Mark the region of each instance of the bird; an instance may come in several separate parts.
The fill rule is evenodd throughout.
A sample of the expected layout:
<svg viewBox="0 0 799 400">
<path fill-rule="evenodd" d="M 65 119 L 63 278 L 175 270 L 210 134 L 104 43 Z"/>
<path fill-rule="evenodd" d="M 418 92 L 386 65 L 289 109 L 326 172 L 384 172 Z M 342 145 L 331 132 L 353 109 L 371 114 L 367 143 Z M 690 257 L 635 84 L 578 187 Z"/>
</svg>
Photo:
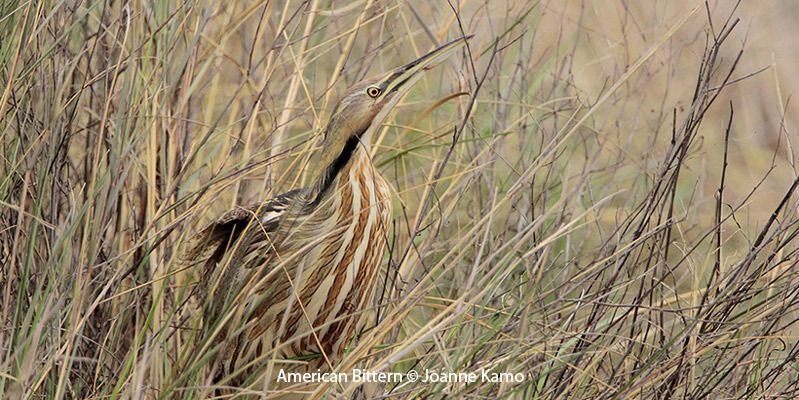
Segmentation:
<svg viewBox="0 0 799 400">
<path fill-rule="evenodd" d="M 267 200 L 230 210 L 200 231 L 182 258 L 200 274 L 195 294 L 202 304 L 200 330 L 207 348 L 217 346 L 214 373 L 216 381 L 236 385 L 252 384 L 259 379 L 255 371 L 271 359 L 298 359 L 310 354 L 318 356 L 304 366 L 306 370 L 332 367 L 343 355 L 346 347 L 363 327 L 371 309 L 379 270 L 385 254 L 392 212 L 391 198 L 392 188 L 373 163 L 370 154 L 371 140 L 393 108 L 423 74 L 460 48 L 469 37 L 461 37 L 440 46 L 411 62 L 355 84 L 340 97 L 324 129 L 310 186 L 292 190 Z"/>
</svg>

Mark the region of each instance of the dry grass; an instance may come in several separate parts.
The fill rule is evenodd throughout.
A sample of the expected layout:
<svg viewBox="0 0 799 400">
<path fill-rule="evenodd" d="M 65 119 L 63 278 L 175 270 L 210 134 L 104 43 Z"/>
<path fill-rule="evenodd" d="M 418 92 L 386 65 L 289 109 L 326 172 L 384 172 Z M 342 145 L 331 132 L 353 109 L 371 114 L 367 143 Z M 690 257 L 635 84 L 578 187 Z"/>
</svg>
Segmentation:
<svg viewBox="0 0 799 400">
<path fill-rule="evenodd" d="M 381 321 L 353 343 L 339 371 L 358 366 L 376 370 L 496 371 L 525 374 L 524 383 L 426 383 L 385 385 L 385 393 L 398 398 L 792 398 L 797 396 L 797 326 L 797 175 L 792 140 L 793 45 L 785 39 L 796 33 L 790 22 L 799 10 L 785 2 L 766 9 L 751 3 L 677 1 L 627 2 L 536 1 L 300 1 L 182 2 L 66 1 L 0 2 L 0 322 L 0 395 L 4 398 L 206 398 L 214 392 L 204 369 L 216 353 L 204 329 L 185 342 L 177 316 L 195 276 L 177 269 L 177 250 L 204 224 L 232 206 L 306 184 L 305 166 L 338 90 L 371 73 L 386 70 L 464 32 L 476 35 L 468 49 L 432 72 L 400 104 L 376 140 L 376 160 L 396 189 L 394 225 L 374 311 Z M 352 394 L 354 385 L 323 385 L 314 395 Z"/>
</svg>

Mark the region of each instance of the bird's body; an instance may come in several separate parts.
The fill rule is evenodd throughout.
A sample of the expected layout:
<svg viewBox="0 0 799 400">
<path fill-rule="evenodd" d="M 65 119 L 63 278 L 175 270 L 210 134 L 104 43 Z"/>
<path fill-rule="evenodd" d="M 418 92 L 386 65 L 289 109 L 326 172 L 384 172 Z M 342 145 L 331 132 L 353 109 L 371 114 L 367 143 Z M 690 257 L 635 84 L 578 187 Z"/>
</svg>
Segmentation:
<svg viewBox="0 0 799 400">
<path fill-rule="evenodd" d="M 281 359 L 318 354 L 306 367 L 311 370 L 335 363 L 373 308 L 373 295 L 388 236 L 391 214 L 391 189 L 372 163 L 369 148 L 371 137 L 407 88 L 419 79 L 420 72 L 458 46 L 460 41 L 453 41 L 409 64 L 377 78 L 366 80 L 350 88 L 337 105 L 327 126 L 312 186 L 291 191 L 259 204 L 230 211 L 200 233 L 185 257 L 192 263 L 202 265 L 197 293 L 203 305 L 202 330 L 207 345 L 220 347 L 213 373 L 223 382 L 239 384 L 257 379 L 254 371 L 271 359 Z"/>
<path fill-rule="evenodd" d="M 250 237 L 237 252 L 244 253 L 239 264 L 249 269 L 263 269 L 267 274 L 255 290 L 269 293 L 269 298 L 254 307 L 248 319 L 252 326 L 237 336 L 235 347 L 230 345 L 227 369 L 230 373 L 279 343 L 286 344 L 279 350 L 282 357 L 295 357 L 322 353 L 329 358 L 341 354 L 370 307 L 378 269 L 384 254 L 391 212 L 390 187 L 373 167 L 364 146 L 359 146 L 350 159 L 335 175 L 316 207 L 309 210 L 310 190 L 296 190 L 265 204 L 260 213 L 251 209 L 248 215 L 261 215 Z M 287 321 L 281 329 L 283 317 Z"/>
</svg>

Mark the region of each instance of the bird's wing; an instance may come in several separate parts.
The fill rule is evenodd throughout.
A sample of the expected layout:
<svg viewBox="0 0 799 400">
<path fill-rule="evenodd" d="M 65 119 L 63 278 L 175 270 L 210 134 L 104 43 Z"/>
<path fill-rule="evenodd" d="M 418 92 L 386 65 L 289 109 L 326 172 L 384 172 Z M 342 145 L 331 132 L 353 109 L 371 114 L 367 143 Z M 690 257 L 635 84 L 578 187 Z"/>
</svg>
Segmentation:
<svg viewBox="0 0 799 400">
<path fill-rule="evenodd" d="M 181 300 L 179 326 L 184 326 L 187 322 L 199 316 L 207 322 L 215 320 L 225 300 L 216 298 L 214 302 L 208 302 L 220 289 L 228 288 L 239 267 L 241 256 L 232 253 L 246 254 L 249 250 L 249 243 L 259 238 L 266 238 L 268 234 L 275 233 L 285 217 L 288 210 L 307 195 L 309 189 L 297 189 L 285 193 L 263 202 L 236 208 L 227 212 L 203 229 L 192 239 L 188 242 L 178 259 L 179 271 L 187 271 L 191 280 L 196 282 L 189 295 Z M 271 249 L 258 249 L 268 253 Z M 222 264 L 226 268 L 217 268 Z"/>
<path fill-rule="evenodd" d="M 182 255 L 184 265 L 200 267 L 200 273 L 205 277 L 211 276 L 216 265 L 223 261 L 230 250 L 236 249 L 236 253 L 246 252 L 247 242 L 257 238 L 276 231 L 287 209 L 307 193 L 309 189 L 296 189 L 270 199 L 264 202 L 236 208 L 227 212 L 215 221 L 202 230 L 190 244 L 187 251 Z"/>
</svg>

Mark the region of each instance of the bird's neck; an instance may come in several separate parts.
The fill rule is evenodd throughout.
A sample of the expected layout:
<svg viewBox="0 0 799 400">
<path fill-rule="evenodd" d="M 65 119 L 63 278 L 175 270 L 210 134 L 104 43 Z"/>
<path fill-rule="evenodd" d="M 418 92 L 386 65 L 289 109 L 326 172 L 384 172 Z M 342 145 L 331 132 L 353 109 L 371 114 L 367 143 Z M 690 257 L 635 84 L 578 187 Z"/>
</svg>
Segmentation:
<svg viewBox="0 0 799 400">
<path fill-rule="evenodd" d="M 320 174 L 316 179 L 312 193 L 311 204 L 312 208 L 318 205 L 335 190 L 336 183 L 350 168 L 357 167 L 364 162 L 368 162 L 368 144 L 363 137 L 352 135 L 344 144 L 341 149 L 333 154 L 329 154 L 327 158 L 333 157 L 330 161 L 325 162 L 325 166 Z"/>
</svg>

